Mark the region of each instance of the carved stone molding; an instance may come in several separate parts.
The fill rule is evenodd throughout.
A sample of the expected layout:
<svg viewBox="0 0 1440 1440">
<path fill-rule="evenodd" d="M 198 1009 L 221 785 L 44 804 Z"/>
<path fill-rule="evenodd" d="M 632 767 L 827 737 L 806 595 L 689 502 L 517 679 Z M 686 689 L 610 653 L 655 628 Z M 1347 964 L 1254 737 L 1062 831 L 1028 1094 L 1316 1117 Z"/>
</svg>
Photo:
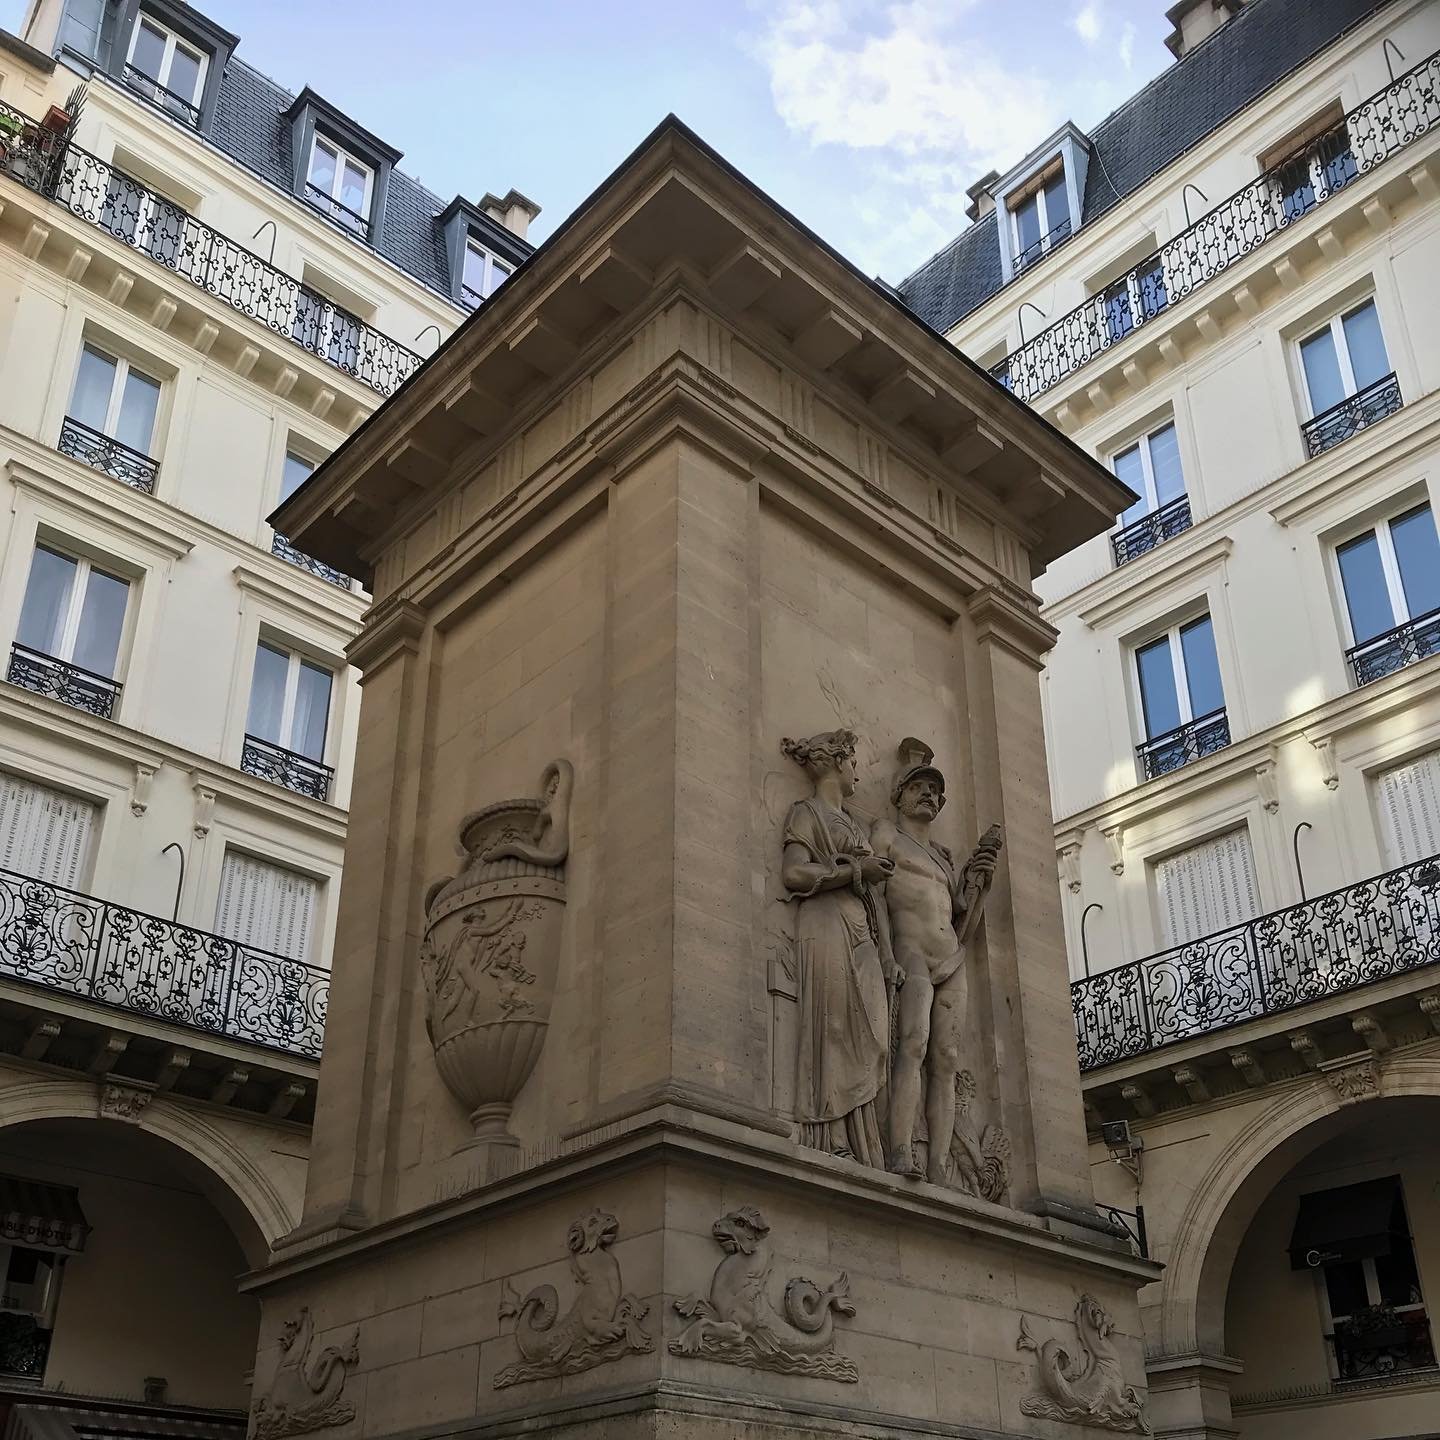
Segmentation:
<svg viewBox="0 0 1440 1440">
<path fill-rule="evenodd" d="M 1338 1061 L 1323 1063 L 1319 1068 L 1342 1102 L 1349 1103 L 1379 1096 L 1381 1085 L 1380 1064 L 1373 1054 L 1362 1058 L 1348 1057 Z"/>
<path fill-rule="evenodd" d="M 1082 887 L 1082 880 L 1080 864 L 1083 846 L 1083 837 L 1081 832 L 1073 832 L 1064 838 L 1057 851 L 1058 868 L 1062 882 L 1071 893 L 1078 894 Z"/>
<path fill-rule="evenodd" d="M 197 838 L 203 838 L 208 835 L 212 826 L 216 802 L 216 791 L 192 775 L 193 811 L 192 826 L 193 832 Z"/>
<path fill-rule="evenodd" d="M 619 1233 L 616 1216 L 597 1209 L 576 1220 L 570 1227 L 566 1239 L 577 1294 L 568 1312 L 558 1322 L 558 1295 L 553 1285 L 536 1286 L 522 1299 L 507 1282 L 503 1285 L 498 1317 L 514 1321 L 514 1336 L 523 1359 L 498 1371 L 493 1382 L 496 1389 L 528 1381 L 583 1372 L 629 1354 L 653 1352 L 654 1340 L 640 1327 L 649 1306 L 633 1294 L 623 1293 L 620 1266 L 610 1250 Z"/>
<path fill-rule="evenodd" d="M 1122 875 L 1125 869 L 1124 846 L 1124 827 L 1116 826 L 1104 830 L 1102 834 L 1106 842 L 1110 858 L 1109 862 L 1112 873 Z"/>
<path fill-rule="evenodd" d="M 1276 762 L 1272 754 L 1255 766 L 1257 790 L 1263 807 L 1267 813 L 1274 814 L 1279 809 L 1278 771 Z"/>
<path fill-rule="evenodd" d="M 1141 1399 L 1135 1387 L 1126 1382 L 1112 1338 L 1114 1323 L 1108 1312 L 1088 1293 L 1079 1297 L 1073 1319 L 1079 1343 L 1078 1353 L 1067 1342 L 1053 1339 L 1038 1341 L 1031 1333 L 1028 1320 L 1023 1316 L 1016 1349 L 1037 1355 L 1039 1389 L 1021 1400 L 1021 1412 L 1027 1416 L 1064 1422 L 1121 1433 L 1152 1434 Z"/>
<path fill-rule="evenodd" d="M 302 1307 L 295 1319 L 284 1322 L 280 1339 L 280 1359 L 268 1392 L 255 1403 L 252 1440 L 275 1440 L 346 1424 L 354 1418 L 355 1408 L 343 1395 L 346 1378 L 359 1362 L 358 1329 L 346 1346 L 314 1350 L 315 1325 L 309 1307 Z"/>
<path fill-rule="evenodd" d="M 773 1305 L 768 1291 L 773 1263 L 768 1240 L 769 1228 L 757 1208 L 747 1205 L 717 1219 L 711 1232 L 725 1254 L 713 1273 L 708 1294 L 694 1294 L 675 1302 L 675 1310 L 688 1322 L 679 1336 L 669 1342 L 670 1353 L 791 1375 L 802 1375 L 849 1383 L 859 1381 L 855 1362 L 834 1352 L 834 1317 L 852 1317 L 856 1310 L 850 1299 L 848 1277 L 843 1272 L 823 1291 L 805 1277 L 792 1277 L 785 1286 L 782 1315 Z"/>
<path fill-rule="evenodd" d="M 100 1090 L 99 1108 L 101 1117 L 133 1124 L 138 1124 L 143 1113 L 149 1106 L 155 1087 L 145 1082 L 135 1082 L 110 1079 L 103 1083 Z"/>
<path fill-rule="evenodd" d="M 1326 737 L 1311 742 L 1319 760 L 1322 779 L 1326 788 L 1333 790 L 1338 788 L 1339 780 L 1338 767 L 1333 737 Z"/>
<path fill-rule="evenodd" d="M 541 796 L 497 802 L 466 816 L 459 827 L 459 850 L 467 863 L 458 875 L 437 881 L 425 896 L 426 927 L 419 957 L 426 991 L 426 1024 L 440 1074 L 449 1091 L 469 1110 L 474 1145 L 516 1146 L 506 1127 L 511 1107 L 535 1067 L 545 1040 L 555 984 L 564 907 L 573 770 L 567 760 L 552 761 L 541 777 Z"/>
<path fill-rule="evenodd" d="M 152 784 L 156 771 L 156 767 L 137 761 L 134 766 L 130 805 L 131 813 L 137 818 L 143 817 L 147 811 Z"/>
</svg>

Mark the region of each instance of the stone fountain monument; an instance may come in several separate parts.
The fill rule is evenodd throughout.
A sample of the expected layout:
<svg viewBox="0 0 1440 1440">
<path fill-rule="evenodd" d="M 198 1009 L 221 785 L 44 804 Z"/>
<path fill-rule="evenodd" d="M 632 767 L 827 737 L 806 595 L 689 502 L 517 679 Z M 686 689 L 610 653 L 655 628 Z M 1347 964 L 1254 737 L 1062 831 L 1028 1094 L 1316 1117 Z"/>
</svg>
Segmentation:
<svg viewBox="0 0 1440 1440">
<path fill-rule="evenodd" d="M 1131 497 L 1116 481 L 671 120 L 282 508 L 277 524 L 305 551 L 368 579 L 375 601 L 350 655 L 364 686 L 341 912 L 304 1221 L 250 1283 L 264 1311 L 254 1390 L 260 1440 L 437 1434 L 781 1440 L 798 1435 L 997 1437 L 1148 1433 L 1136 1288 L 1154 1276 L 1093 1208 L 1058 907 L 1037 678 L 1050 640 L 1029 581 L 1051 558 L 1107 528 Z"/>
</svg>

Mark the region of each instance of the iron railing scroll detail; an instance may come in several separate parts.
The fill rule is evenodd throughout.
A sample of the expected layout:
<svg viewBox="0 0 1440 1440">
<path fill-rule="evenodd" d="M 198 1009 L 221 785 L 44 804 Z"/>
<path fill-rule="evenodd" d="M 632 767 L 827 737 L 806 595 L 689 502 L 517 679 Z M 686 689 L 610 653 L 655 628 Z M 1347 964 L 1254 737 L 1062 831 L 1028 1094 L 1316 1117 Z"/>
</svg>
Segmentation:
<svg viewBox="0 0 1440 1440">
<path fill-rule="evenodd" d="M 45 130 L 22 113 L 0 103 L 0 113 L 21 126 L 20 135 L 4 144 L 0 170 L 227 304 L 387 397 L 422 364 L 422 357 L 362 321 L 107 162 Z"/>
<path fill-rule="evenodd" d="M 159 461 L 67 415 L 63 422 L 57 448 L 59 452 L 138 490 L 154 494 Z"/>
<path fill-rule="evenodd" d="M 36 987 L 83 997 L 107 1006 L 313 1059 L 320 1055 L 328 1002 L 329 972 L 319 967 L 5 870 L 0 870 L 0 974 Z"/>
<path fill-rule="evenodd" d="M 266 740 L 247 734 L 244 738 L 240 768 L 245 773 L 267 780 L 301 794 L 322 802 L 328 799 L 334 772 L 332 768 Z"/>
<path fill-rule="evenodd" d="M 299 550 L 283 534 L 275 533 L 272 542 L 272 554 L 342 589 L 350 590 L 353 583 L 350 576 Z"/>
<path fill-rule="evenodd" d="M 1061 221 L 1046 234 L 1025 247 L 1013 257 L 1013 272 L 1018 275 L 1070 238 L 1073 232 L 1069 217 Z"/>
<path fill-rule="evenodd" d="M 1307 1003 L 1440 962 L 1440 864 L 1434 856 L 1072 983 L 1071 995 L 1081 1070 L 1088 1070 Z"/>
<path fill-rule="evenodd" d="M 1031 402 L 1280 233 L 1306 217 L 1356 181 L 1440 126 L 1440 52 L 1434 54 L 1353 109 L 1335 126 L 1225 200 L 1109 285 L 1005 357 L 1010 388 L 1021 398 Z"/>
<path fill-rule="evenodd" d="M 123 76 L 126 84 L 143 98 L 192 127 L 198 128 L 202 111 L 199 106 L 161 84 L 158 80 L 132 65 L 128 64 L 124 67 Z"/>
<path fill-rule="evenodd" d="M 6 678 L 10 683 L 85 711 L 101 719 L 111 718 L 123 686 L 120 682 L 16 642 L 12 647 Z"/>
<path fill-rule="evenodd" d="M 1231 740 L 1226 710 L 1221 708 L 1142 743 L 1137 748 L 1143 780 L 1155 779 L 1228 746 Z"/>
<path fill-rule="evenodd" d="M 1440 610 L 1434 610 L 1379 634 L 1347 650 L 1346 656 L 1351 666 L 1358 686 L 1363 686 L 1436 654 L 1440 654 Z"/>
<path fill-rule="evenodd" d="M 1111 539 L 1113 556 L 1117 567 L 1137 558 L 1191 527 L 1192 517 L 1189 496 L 1182 496 L 1158 508 L 1112 535 Z"/>
<path fill-rule="evenodd" d="M 1404 404 L 1396 375 L 1391 373 L 1319 414 L 1302 426 L 1307 456 L 1312 458 L 1321 454 L 1367 427 L 1396 413 Z"/>
</svg>

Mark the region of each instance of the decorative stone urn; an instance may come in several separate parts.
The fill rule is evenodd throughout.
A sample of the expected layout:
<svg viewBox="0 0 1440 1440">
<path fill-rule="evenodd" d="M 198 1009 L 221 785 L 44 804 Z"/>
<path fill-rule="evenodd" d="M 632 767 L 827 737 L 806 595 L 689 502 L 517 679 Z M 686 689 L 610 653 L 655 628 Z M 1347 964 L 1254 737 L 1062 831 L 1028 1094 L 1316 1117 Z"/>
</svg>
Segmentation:
<svg viewBox="0 0 1440 1440">
<path fill-rule="evenodd" d="M 554 992 L 564 908 L 569 806 L 573 781 L 572 765 L 562 759 L 550 763 L 541 778 L 541 797 L 499 801 L 464 817 L 457 836 L 465 869 L 432 885 L 425 898 L 426 930 L 420 957 L 427 995 L 426 1023 L 440 1074 L 449 1091 L 467 1108 L 474 1135 L 464 1146 L 517 1146 L 506 1125 L 514 1102 L 533 1071 L 544 1044 Z"/>
</svg>

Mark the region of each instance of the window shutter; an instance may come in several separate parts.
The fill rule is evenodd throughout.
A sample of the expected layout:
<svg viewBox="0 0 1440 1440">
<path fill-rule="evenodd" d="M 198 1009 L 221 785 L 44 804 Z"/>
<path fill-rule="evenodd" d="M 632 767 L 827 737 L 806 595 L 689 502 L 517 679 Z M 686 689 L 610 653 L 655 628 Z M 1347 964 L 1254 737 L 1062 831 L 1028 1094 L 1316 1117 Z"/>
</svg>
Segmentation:
<svg viewBox="0 0 1440 1440">
<path fill-rule="evenodd" d="M 1167 948 L 1217 932 L 1254 917 L 1260 908 L 1248 830 L 1241 828 L 1214 838 L 1165 859 L 1154 866 L 1164 942 Z"/>
<path fill-rule="evenodd" d="M 1440 749 L 1421 756 L 1405 764 L 1380 772 L 1376 781 L 1387 870 L 1412 863 L 1440 852 Z"/>
<path fill-rule="evenodd" d="M 320 885 L 312 878 L 231 850 L 225 856 L 217 908 L 216 932 L 254 949 L 275 953 L 307 962 Z"/>
<path fill-rule="evenodd" d="M 0 867 L 51 884 L 77 889 L 86 877 L 98 808 L 93 802 L 0 771 Z"/>
</svg>

